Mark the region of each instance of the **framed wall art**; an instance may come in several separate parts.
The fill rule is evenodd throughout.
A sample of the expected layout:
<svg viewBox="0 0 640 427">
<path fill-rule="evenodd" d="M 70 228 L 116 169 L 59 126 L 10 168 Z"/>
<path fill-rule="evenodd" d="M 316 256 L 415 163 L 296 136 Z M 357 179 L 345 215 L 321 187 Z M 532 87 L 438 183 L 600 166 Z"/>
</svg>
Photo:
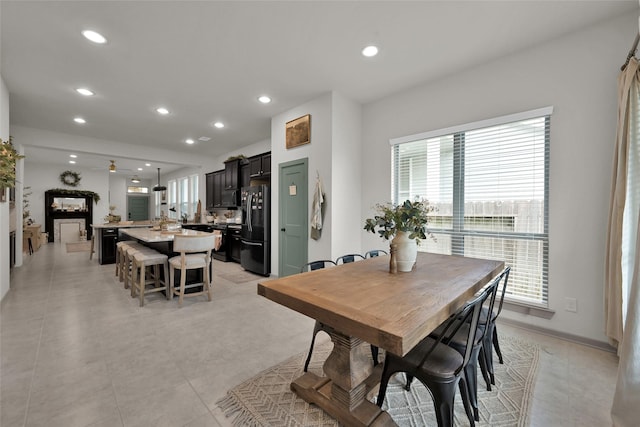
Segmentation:
<svg viewBox="0 0 640 427">
<path fill-rule="evenodd" d="M 310 113 L 306 115 L 293 120 L 286 123 L 286 148 L 289 149 L 310 143 L 310 128 L 311 124 L 310 122 L 311 118 Z"/>
</svg>

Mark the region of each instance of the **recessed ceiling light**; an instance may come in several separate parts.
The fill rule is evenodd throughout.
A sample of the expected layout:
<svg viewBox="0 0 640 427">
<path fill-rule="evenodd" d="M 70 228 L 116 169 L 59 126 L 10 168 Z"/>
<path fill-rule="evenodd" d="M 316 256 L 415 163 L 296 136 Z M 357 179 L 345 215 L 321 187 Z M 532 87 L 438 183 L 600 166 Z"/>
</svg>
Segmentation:
<svg viewBox="0 0 640 427">
<path fill-rule="evenodd" d="M 169 110 L 167 108 L 163 107 L 160 107 L 156 109 L 157 113 L 162 114 L 160 115 L 165 115 L 169 114 Z"/>
<path fill-rule="evenodd" d="M 76 164 L 76 161 L 72 160 L 69 160 L 69 163 L 72 164 Z"/>
<path fill-rule="evenodd" d="M 77 155 L 73 154 L 70 154 L 69 157 L 73 158 L 77 158 Z"/>
<path fill-rule="evenodd" d="M 143 168 L 140 167 L 136 169 L 139 171 L 143 171 Z"/>
<path fill-rule="evenodd" d="M 107 41 L 105 37 L 99 33 L 91 30 L 86 30 L 82 32 L 82 35 L 89 40 L 95 43 L 99 44 L 103 44 Z"/>
<path fill-rule="evenodd" d="M 362 49 L 362 55 L 366 57 L 372 57 L 377 55 L 378 53 L 378 49 L 376 46 L 372 45 L 368 46 L 366 46 L 366 47 Z"/>
<path fill-rule="evenodd" d="M 269 96 L 263 95 L 259 97 L 258 96 L 258 101 L 264 104 L 267 104 L 271 102 L 272 100 Z"/>
<path fill-rule="evenodd" d="M 76 91 L 77 92 L 82 95 L 87 96 L 91 96 L 95 94 L 94 92 L 86 88 L 77 88 Z"/>
<path fill-rule="evenodd" d="M 195 141 L 194 140 L 189 138 L 190 139 L 186 139 L 185 142 L 185 143 L 190 144 L 190 145 L 195 143 Z"/>
<path fill-rule="evenodd" d="M 211 140 L 211 138 L 210 137 L 202 136 L 203 137 L 199 137 L 198 140 L 201 141 L 205 142 Z"/>
<path fill-rule="evenodd" d="M 75 120 L 73 121 L 79 124 L 85 124 L 86 122 L 86 120 L 80 117 L 76 117 L 72 120 Z"/>
<path fill-rule="evenodd" d="M 221 122 L 215 122 L 214 125 L 214 127 L 218 128 L 221 129 L 219 128 L 224 128 L 225 125 Z"/>
<path fill-rule="evenodd" d="M 149 167 L 152 165 L 149 163 L 145 163 L 145 166 Z"/>
</svg>

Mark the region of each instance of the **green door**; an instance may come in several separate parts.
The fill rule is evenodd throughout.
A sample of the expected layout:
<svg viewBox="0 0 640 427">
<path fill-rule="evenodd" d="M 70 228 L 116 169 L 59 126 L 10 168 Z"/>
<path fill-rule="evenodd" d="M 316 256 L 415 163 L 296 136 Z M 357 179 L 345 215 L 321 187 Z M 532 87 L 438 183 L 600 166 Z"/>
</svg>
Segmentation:
<svg viewBox="0 0 640 427">
<path fill-rule="evenodd" d="M 308 246 L 308 162 L 307 158 L 280 164 L 279 169 L 279 277 L 286 276 L 299 273 L 302 266 L 307 262 Z"/>
<path fill-rule="evenodd" d="M 127 196 L 127 201 L 128 209 L 127 220 L 140 221 L 149 220 L 149 196 L 133 196 L 129 195 L 131 196 Z"/>
</svg>

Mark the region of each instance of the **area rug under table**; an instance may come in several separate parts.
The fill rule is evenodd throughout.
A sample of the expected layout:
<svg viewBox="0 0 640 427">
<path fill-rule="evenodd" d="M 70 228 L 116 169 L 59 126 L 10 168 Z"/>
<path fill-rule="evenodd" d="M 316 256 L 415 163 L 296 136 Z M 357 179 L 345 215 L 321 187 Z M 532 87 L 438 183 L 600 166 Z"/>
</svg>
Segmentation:
<svg viewBox="0 0 640 427">
<path fill-rule="evenodd" d="M 91 249 L 91 241 L 82 241 L 78 242 L 67 242 L 66 245 L 66 249 L 67 253 L 78 252 L 83 252 L 90 251 Z"/>
<path fill-rule="evenodd" d="M 307 403 L 290 390 L 290 383 L 301 375 L 306 355 L 306 351 L 268 369 L 228 391 L 226 397 L 219 401 L 218 405 L 231 420 L 234 426 L 298 426 L 302 427 L 321 426 L 339 426 L 335 420 L 318 407 Z M 478 382 L 478 403 L 481 421 L 476 425 L 495 426 L 528 426 L 529 406 L 533 391 L 539 354 L 539 347 L 510 336 L 500 336 L 500 345 L 505 360 L 502 366 L 495 356 L 495 386 L 488 392 L 481 375 Z M 414 381 L 409 392 L 404 391 L 404 375 L 398 374 L 390 380 L 383 409 L 387 411 L 399 426 L 437 426 L 432 400 L 428 390 L 418 381 Z M 309 371 L 321 375 L 323 363 L 331 351 L 332 343 L 328 342 L 316 346 Z M 469 426 L 459 393 L 456 396 L 455 425 Z"/>
</svg>

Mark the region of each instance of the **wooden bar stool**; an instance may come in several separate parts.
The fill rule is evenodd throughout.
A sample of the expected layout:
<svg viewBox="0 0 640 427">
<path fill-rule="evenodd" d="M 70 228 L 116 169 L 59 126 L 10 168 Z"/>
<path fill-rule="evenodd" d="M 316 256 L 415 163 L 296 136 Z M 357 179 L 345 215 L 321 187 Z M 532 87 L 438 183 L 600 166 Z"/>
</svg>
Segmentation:
<svg viewBox="0 0 640 427">
<path fill-rule="evenodd" d="M 92 234 L 91 240 L 90 251 L 90 255 L 89 260 L 92 260 L 93 255 L 95 252 L 94 248 L 95 242 L 95 234 Z"/>
<path fill-rule="evenodd" d="M 115 271 L 115 275 L 119 277 L 121 283 L 124 279 L 124 273 L 123 269 L 124 261 L 124 250 L 129 247 L 134 246 L 143 246 L 136 241 L 132 240 L 124 240 L 116 242 L 116 256 Z"/>
<path fill-rule="evenodd" d="M 131 292 L 131 296 L 135 297 L 137 292 L 139 296 L 140 306 L 144 306 L 144 297 L 146 293 L 165 291 L 167 299 L 171 299 L 172 294 L 168 280 L 168 256 L 155 251 L 138 251 L 133 254 Z M 149 278 L 146 275 L 147 267 L 153 267 L 153 277 Z M 164 270 L 164 279 L 160 280 L 160 265 Z M 154 285 L 149 290 L 146 285 Z"/>
<path fill-rule="evenodd" d="M 131 245 L 125 246 L 123 244 L 123 252 L 121 260 L 122 263 L 121 268 L 124 285 L 124 289 L 129 289 L 132 280 L 133 268 L 133 255 L 139 252 L 146 253 L 151 253 L 156 251 L 141 244 L 136 243 Z"/>
</svg>

